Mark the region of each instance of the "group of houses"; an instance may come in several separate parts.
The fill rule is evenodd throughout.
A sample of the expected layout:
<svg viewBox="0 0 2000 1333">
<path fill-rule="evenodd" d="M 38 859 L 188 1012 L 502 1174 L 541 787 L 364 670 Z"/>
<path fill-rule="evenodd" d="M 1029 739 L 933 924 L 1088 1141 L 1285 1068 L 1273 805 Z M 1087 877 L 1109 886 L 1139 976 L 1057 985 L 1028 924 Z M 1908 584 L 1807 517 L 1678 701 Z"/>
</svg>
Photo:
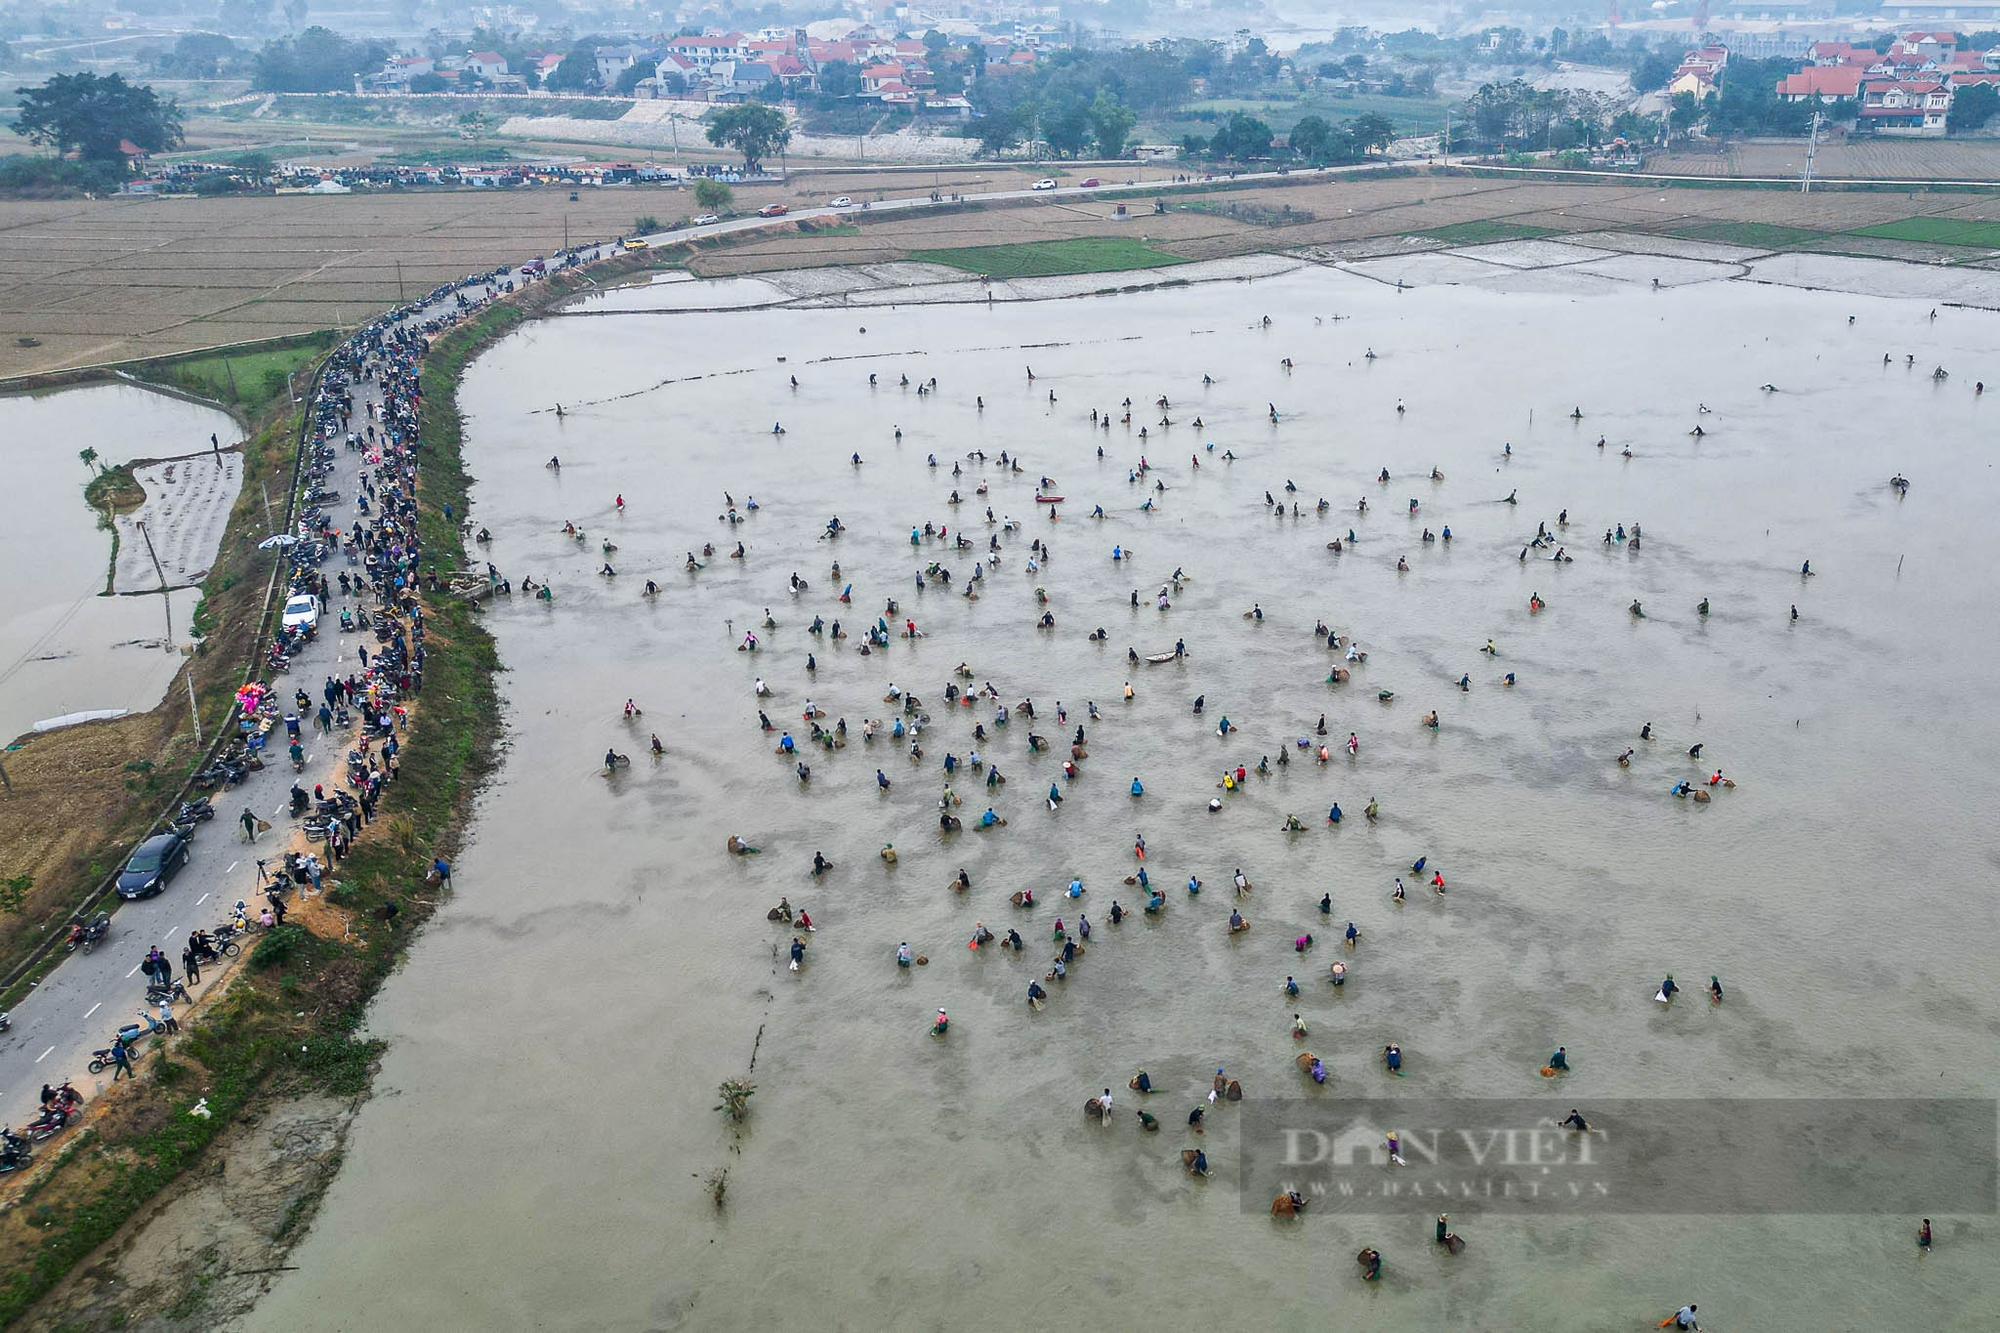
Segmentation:
<svg viewBox="0 0 2000 1333">
<path fill-rule="evenodd" d="M 1851 110 L 1856 132 L 1909 137 L 1941 137 L 1957 92 L 1976 83 L 2000 84 L 2000 47 L 1982 52 L 1962 46 L 1958 34 L 1947 32 L 1909 32 L 1891 43 L 1886 52 L 1841 41 L 1818 41 L 1809 48 L 1806 65 L 1777 83 L 1777 95 L 1786 101 L 1819 103 Z"/>
<path fill-rule="evenodd" d="M 679 99 L 722 103 L 778 99 L 822 90 L 821 74 L 832 65 L 858 75 L 858 88 L 849 85 L 842 90 L 856 98 L 935 115 L 971 116 L 972 107 L 961 90 L 970 77 L 1013 74 L 1036 67 L 1038 49 L 1060 35 L 1032 28 L 1009 38 L 978 36 L 957 39 L 941 48 L 862 25 L 837 41 L 809 37 L 803 29 L 768 29 L 752 34 L 730 31 L 653 38 L 599 46 L 594 51 L 596 81 L 602 89 L 624 91 L 639 99 Z M 568 54 L 558 51 L 532 54 L 528 70 L 510 71 L 504 58 L 490 52 L 440 58 L 405 56 L 393 57 L 367 84 L 377 91 L 447 91 L 478 87 L 510 92 L 543 85 Z M 941 92 L 939 74 L 948 72 L 950 92 Z"/>
</svg>

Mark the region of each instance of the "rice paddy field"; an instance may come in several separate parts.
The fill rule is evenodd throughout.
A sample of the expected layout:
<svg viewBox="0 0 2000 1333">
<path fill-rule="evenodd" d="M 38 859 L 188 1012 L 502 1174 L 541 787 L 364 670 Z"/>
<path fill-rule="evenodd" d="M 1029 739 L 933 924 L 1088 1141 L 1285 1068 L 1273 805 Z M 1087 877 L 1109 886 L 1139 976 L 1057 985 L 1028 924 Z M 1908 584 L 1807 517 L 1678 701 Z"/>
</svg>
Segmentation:
<svg viewBox="0 0 2000 1333">
<path fill-rule="evenodd" d="M 1768 250 L 1823 250 L 1984 267 L 1980 246 L 2000 247 L 2000 196 L 1991 193 L 1898 191 L 1800 193 L 1710 185 L 1677 189 L 1644 182 L 1530 180 L 1418 170 L 1353 177 L 1299 173 L 1285 179 L 1206 185 L 1197 197 L 1162 195 L 1169 212 L 1151 212 L 1152 196 L 1128 199 L 1129 216 L 1117 216 L 1114 200 L 1070 194 L 952 212 L 882 214 L 809 234 L 771 231 L 702 249 L 686 265 L 703 276 L 896 261 L 917 254 L 995 276 L 1112 272 L 1269 251 L 1330 258 L 1618 229 Z M 345 327 L 449 280 L 580 242 L 626 234 L 643 214 L 671 221 L 690 213 L 691 197 L 674 189 L 588 190 L 472 191 L 376 195 L 0 202 L 0 379 L 143 359 Z M 1022 174 L 1005 164 L 934 172 L 809 172 L 781 184 L 737 189 L 739 212 L 777 201 L 797 207 L 847 192 L 857 198 L 905 196 L 931 188 L 964 193 L 1017 188 Z"/>
</svg>

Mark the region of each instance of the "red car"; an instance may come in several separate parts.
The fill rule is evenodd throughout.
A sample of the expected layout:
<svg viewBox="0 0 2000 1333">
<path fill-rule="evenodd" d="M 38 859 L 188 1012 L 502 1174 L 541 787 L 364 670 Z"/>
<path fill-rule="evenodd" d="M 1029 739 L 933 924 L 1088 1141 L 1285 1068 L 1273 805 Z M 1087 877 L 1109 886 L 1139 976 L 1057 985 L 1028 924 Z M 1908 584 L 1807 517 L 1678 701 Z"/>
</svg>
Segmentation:
<svg viewBox="0 0 2000 1333">
<path fill-rule="evenodd" d="M 1093 188 L 1098 187 L 1101 183 L 1098 177 L 1089 177 L 1079 183 L 1078 188 Z"/>
<path fill-rule="evenodd" d="M 788 211 L 787 205 L 779 204 L 770 204 L 758 210 L 757 216 L 765 218 L 773 218 L 785 215 Z"/>
</svg>

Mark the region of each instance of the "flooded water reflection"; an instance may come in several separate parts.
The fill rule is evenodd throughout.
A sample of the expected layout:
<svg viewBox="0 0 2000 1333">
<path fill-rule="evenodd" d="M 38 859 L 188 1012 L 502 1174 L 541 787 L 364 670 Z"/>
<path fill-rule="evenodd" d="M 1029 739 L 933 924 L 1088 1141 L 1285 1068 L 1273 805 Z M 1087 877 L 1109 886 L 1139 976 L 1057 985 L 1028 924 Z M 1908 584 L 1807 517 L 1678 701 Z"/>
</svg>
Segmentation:
<svg viewBox="0 0 2000 1333">
<path fill-rule="evenodd" d="M 211 433 L 226 447 L 241 439 L 236 421 L 218 410 L 128 385 L 96 385 L 45 394 L 0 397 L 0 435 L 10 483 L 0 502 L 0 514 L 14 558 L 0 603 L 0 736 L 12 739 L 40 720 L 80 710 L 152 708 L 184 660 L 167 642 L 185 642 L 196 592 L 176 592 L 169 607 L 161 596 L 105 596 L 111 556 L 111 534 L 97 524 L 81 493 L 90 476 L 78 453 L 89 446 L 105 466 L 143 458 L 176 457 L 208 449 Z"/>
</svg>

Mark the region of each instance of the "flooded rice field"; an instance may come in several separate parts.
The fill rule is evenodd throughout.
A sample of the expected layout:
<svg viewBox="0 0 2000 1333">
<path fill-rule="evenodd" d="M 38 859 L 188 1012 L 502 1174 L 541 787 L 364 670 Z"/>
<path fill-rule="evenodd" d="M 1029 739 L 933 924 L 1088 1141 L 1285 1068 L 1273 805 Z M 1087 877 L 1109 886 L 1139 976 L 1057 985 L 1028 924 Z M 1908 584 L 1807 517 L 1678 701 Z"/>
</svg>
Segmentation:
<svg viewBox="0 0 2000 1333">
<path fill-rule="evenodd" d="M 493 603 L 509 743 L 441 911 L 375 1010 L 390 1051 L 319 1220 L 249 1327 L 293 1330 L 465 1324 L 735 1328 L 791 1321 L 846 1328 L 1189 1327 L 1235 1318 L 1275 1327 L 1632 1329 L 1695 1300 L 1708 1328 L 1972 1327 L 2000 1300 L 1988 1216 L 1937 1216 L 1938 1251 L 1918 1261 L 1913 1216 L 1856 1203 L 1818 1216 L 1605 1206 L 1586 1212 L 1498 1207 L 1471 1194 L 1273 1220 L 1268 1189 L 1244 1178 L 1243 1118 L 1263 1099 L 1524 1098 L 1588 1116 L 1610 1143 L 1644 1130 L 1649 1099 L 1994 1096 L 1993 714 L 1980 688 L 1996 655 L 1993 422 L 1973 382 L 2000 375 L 2000 319 L 1903 300 L 1719 280 L 1651 290 L 1640 262 L 1611 280 L 1412 286 L 1327 269 L 1109 298 L 894 308 L 648 312 L 534 322 L 484 355 L 462 385 L 475 520 L 516 594 Z M 1023 1001 L 1081 908 L 1092 935 L 1039 1012 Z M 977 752 L 1009 780 L 957 773 L 963 832 L 939 830 L 943 756 Z M 861 724 L 900 715 L 891 686 L 923 699 L 922 760 Z M 714 1110 L 720 1081 L 758 1084 L 740 1135 Z M 990 683 L 1014 716 L 948 704 L 944 688 Z M 781 896 L 819 927 L 794 973 Z M 1187 1130 L 1219 1066 L 1245 1091 Z M 808 742 L 807 701 L 848 728 L 841 750 Z M 1455 1257 L 1431 1243 L 1440 1208 L 1470 1245 Z M 967 949 L 976 921 L 1028 947 Z M 1135 844 L 1166 907 L 1144 915 Z M 1364 663 L 1327 649 L 1320 621 L 1368 652 Z M 1355 1252 L 1382 1251 L 1382 1280 L 1360 1282 Z M 1723 773 L 1706 804 L 1669 791 Z M 1294 1066 L 1306 1047 L 1331 1074 L 1316 1086 Z M 778 756 L 759 709 L 804 752 Z M 975 601 L 960 593 L 997 534 Z M 1109 1086 L 1109 1124 L 1079 1114 Z M 1062 772 L 1079 724 L 1089 756 Z M 879 614 L 888 646 L 858 651 Z M 1537 1075 L 1558 1045 L 1572 1072 Z"/>
<path fill-rule="evenodd" d="M 42 720 L 82 710 L 147 710 L 156 705 L 184 660 L 174 645 L 188 641 L 189 619 L 199 595 L 190 585 L 212 560 L 226 515 L 241 483 L 240 455 L 225 452 L 219 462 L 207 455 L 211 433 L 227 448 L 242 438 L 235 420 L 218 410 L 130 385 L 108 384 L 0 398 L 0 433 L 11 479 L 0 509 L 14 560 L 0 605 L 0 735 L 11 739 Z M 150 500 L 134 517 L 148 517 L 162 566 L 156 570 L 129 518 L 121 517 L 116 589 L 154 595 L 104 596 L 113 574 L 111 536 L 84 501 L 83 488 L 92 475 L 78 454 L 88 446 L 107 467 L 138 459 L 171 459 L 201 452 L 200 466 L 167 464 L 139 470 Z M 159 595 L 161 569 L 174 593 Z"/>
</svg>

